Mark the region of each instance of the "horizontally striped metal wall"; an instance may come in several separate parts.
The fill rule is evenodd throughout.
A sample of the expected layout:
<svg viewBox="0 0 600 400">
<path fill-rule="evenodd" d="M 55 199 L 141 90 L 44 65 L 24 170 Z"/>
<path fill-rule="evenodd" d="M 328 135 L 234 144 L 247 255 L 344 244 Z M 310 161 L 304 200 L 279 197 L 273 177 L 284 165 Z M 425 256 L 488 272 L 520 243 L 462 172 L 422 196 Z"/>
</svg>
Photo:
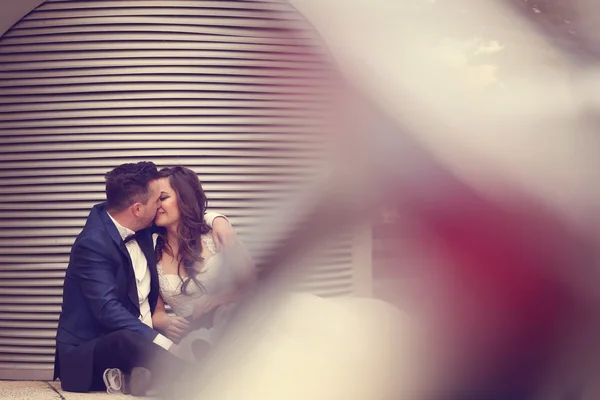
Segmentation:
<svg viewBox="0 0 600 400">
<path fill-rule="evenodd" d="M 91 205 L 104 200 L 103 174 L 122 162 L 150 160 L 160 165 L 182 164 L 193 168 L 200 176 L 208 192 L 211 209 L 228 215 L 244 240 L 250 243 L 262 240 L 252 235 L 251 223 L 268 213 L 287 189 L 314 176 L 323 146 L 321 119 L 331 80 L 330 66 L 309 27 L 287 3 L 272 1 L 179 1 L 123 0 L 71 1 L 47 1 L 16 24 L 0 39 L 0 298 L 0 379 L 47 379 L 51 377 L 55 330 L 60 309 L 62 284 L 71 244 L 83 225 Z M 361 276 L 368 276 L 370 243 L 349 233 L 327 252 L 326 259 L 300 286 L 325 296 L 347 295 L 356 290 L 356 260 L 360 259 Z"/>
</svg>

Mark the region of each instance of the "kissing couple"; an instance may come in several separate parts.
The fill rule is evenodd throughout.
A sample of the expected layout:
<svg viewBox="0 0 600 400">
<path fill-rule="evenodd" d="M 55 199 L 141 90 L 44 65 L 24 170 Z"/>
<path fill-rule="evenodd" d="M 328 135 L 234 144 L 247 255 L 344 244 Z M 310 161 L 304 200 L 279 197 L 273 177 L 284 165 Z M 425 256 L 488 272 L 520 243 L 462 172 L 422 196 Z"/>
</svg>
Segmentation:
<svg viewBox="0 0 600 400">
<path fill-rule="evenodd" d="M 106 174 L 106 202 L 94 206 L 82 231 L 73 244 L 63 289 L 63 301 L 56 339 L 55 378 L 60 378 L 62 390 L 77 392 L 102 391 L 143 396 L 155 390 L 169 398 L 181 398 L 181 390 L 195 380 L 186 379 L 199 363 L 202 368 L 210 365 L 209 352 L 221 338 L 234 313 L 256 280 L 254 264 L 225 216 L 207 211 L 207 199 L 196 172 L 181 166 L 159 169 L 151 162 L 122 164 Z M 355 373 L 376 383 L 378 376 L 398 359 L 392 350 L 404 320 L 396 308 L 376 299 L 355 297 L 323 298 L 307 293 L 293 293 L 268 304 L 232 342 L 224 343 L 229 350 L 248 344 L 256 351 L 244 355 L 244 362 L 229 364 L 225 373 L 237 376 L 242 392 L 263 392 L 266 397 L 291 399 L 305 393 L 297 387 L 311 381 L 317 392 L 329 399 L 331 384 L 343 399 L 365 387 Z M 237 385 L 219 386 L 216 380 L 205 389 L 210 393 L 213 383 L 222 396 Z M 339 378 L 343 372 L 352 384 L 339 385 Z M 255 331 L 258 319 L 266 331 Z M 165 312 L 167 303 L 175 315 Z M 265 378 L 276 380 L 271 384 L 264 383 Z M 378 385 L 376 391 L 384 391 L 385 385 Z"/>
<path fill-rule="evenodd" d="M 249 257 L 239 257 L 225 269 L 221 249 L 228 246 L 241 247 L 234 230 L 223 215 L 206 211 L 207 199 L 198 176 L 190 169 L 180 166 L 158 170 L 153 162 L 139 162 L 120 165 L 106 174 L 106 201 L 93 207 L 81 232 L 73 244 L 64 283 L 62 308 L 56 338 L 55 379 L 59 376 L 63 390 L 78 392 L 106 390 L 110 393 L 122 392 L 138 396 L 144 396 L 153 384 L 171 384 L 191 362 L 201 358 L 210 348 L 218 328 L 223 326 L 243 288 L 254 279 L 254 268 Z M 166 314 L 165 303 L 170 306 L 175 315 Z"/>
</svg>

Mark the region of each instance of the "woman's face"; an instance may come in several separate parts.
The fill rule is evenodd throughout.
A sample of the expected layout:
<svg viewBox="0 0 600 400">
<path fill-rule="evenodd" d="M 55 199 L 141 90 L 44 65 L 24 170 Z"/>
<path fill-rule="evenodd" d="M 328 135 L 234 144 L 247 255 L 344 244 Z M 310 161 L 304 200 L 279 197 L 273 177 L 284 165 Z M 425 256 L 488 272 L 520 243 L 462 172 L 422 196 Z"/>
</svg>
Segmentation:
<svg viewBox="0 0 600 400">
<path fill-rule="evenodd" d="M 160 196 L 161 204 L 157 211 L 155 221 L 155 225 L 164 227 L 177 226 L 180 219 L 180 213 L 177 201 L 177 195 L 170 183 L 169 178 L 162 178 L 158 180 L 159 184 Z"/>
</svg>

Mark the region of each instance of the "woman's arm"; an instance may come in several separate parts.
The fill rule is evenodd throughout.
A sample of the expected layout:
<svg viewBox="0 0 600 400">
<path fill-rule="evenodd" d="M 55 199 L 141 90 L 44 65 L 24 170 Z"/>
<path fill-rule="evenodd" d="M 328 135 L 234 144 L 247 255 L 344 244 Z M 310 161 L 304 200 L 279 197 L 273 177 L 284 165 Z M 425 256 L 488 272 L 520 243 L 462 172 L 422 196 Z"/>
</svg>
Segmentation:
<svg viewBox="0 0 600 400">
<path fill-rule="evenodd" d="M 213 239 L 218 253 L 226 246 L 234 244 L 236 240 L 236 233 L 226 216 L 212 212 L 205 212 L 205 222 L 210 226 L 213 231 Z"/>
<path fill-rule="evenodd" d="M 232 270 L 234 274 L 234 285 L 230 289 L 214 294 L 206 294 L 194 300 L 194 310 L 191 320 L 195 322 L 192 324 L 209 327 L 212 323 L 212 314 L 215 309 L 221 306 L 225 306 L 237 302 L 246 293 L 247 289 L 252 288 L 257 276 L 256 269 L 248 251 L 241 241 L 237 240 L 232 244 L 226 246 L 220 254 L 223 259 L 223 263 L 229 267 L 228 270 Z M 211 234 L 214 242 L 216 240 L 214 230 Z"/>
</svg>

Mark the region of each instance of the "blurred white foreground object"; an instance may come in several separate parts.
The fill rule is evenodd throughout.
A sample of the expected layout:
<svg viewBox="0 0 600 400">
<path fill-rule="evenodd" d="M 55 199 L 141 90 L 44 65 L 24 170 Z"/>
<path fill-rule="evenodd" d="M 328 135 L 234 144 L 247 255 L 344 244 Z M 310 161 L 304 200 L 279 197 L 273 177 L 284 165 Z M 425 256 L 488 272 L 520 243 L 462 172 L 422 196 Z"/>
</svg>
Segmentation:
<svg viewBox="0 0 600 400">
<path fill-rule="evenodd" d="M 290 294 L 256 302 L 255 306 L 233 326 L 215 354 L 203 367 L 204 383 L 201 388 L 191 385 L 191 398 L 207 400 L 242 400 L 246 399 L 277 400 L 327 400 L 338 399 L 351 400 L 404 398 L 398 395 L 411 389 L 407 383 L 415 380 L 411 370 L 416 370 L 414 353 L 417 347 L 410 333 L 407 317 L 391 306 L 381 301 L 363 298 L 347 298 L 325 299 L 307 294 Z"/>
</svg>

